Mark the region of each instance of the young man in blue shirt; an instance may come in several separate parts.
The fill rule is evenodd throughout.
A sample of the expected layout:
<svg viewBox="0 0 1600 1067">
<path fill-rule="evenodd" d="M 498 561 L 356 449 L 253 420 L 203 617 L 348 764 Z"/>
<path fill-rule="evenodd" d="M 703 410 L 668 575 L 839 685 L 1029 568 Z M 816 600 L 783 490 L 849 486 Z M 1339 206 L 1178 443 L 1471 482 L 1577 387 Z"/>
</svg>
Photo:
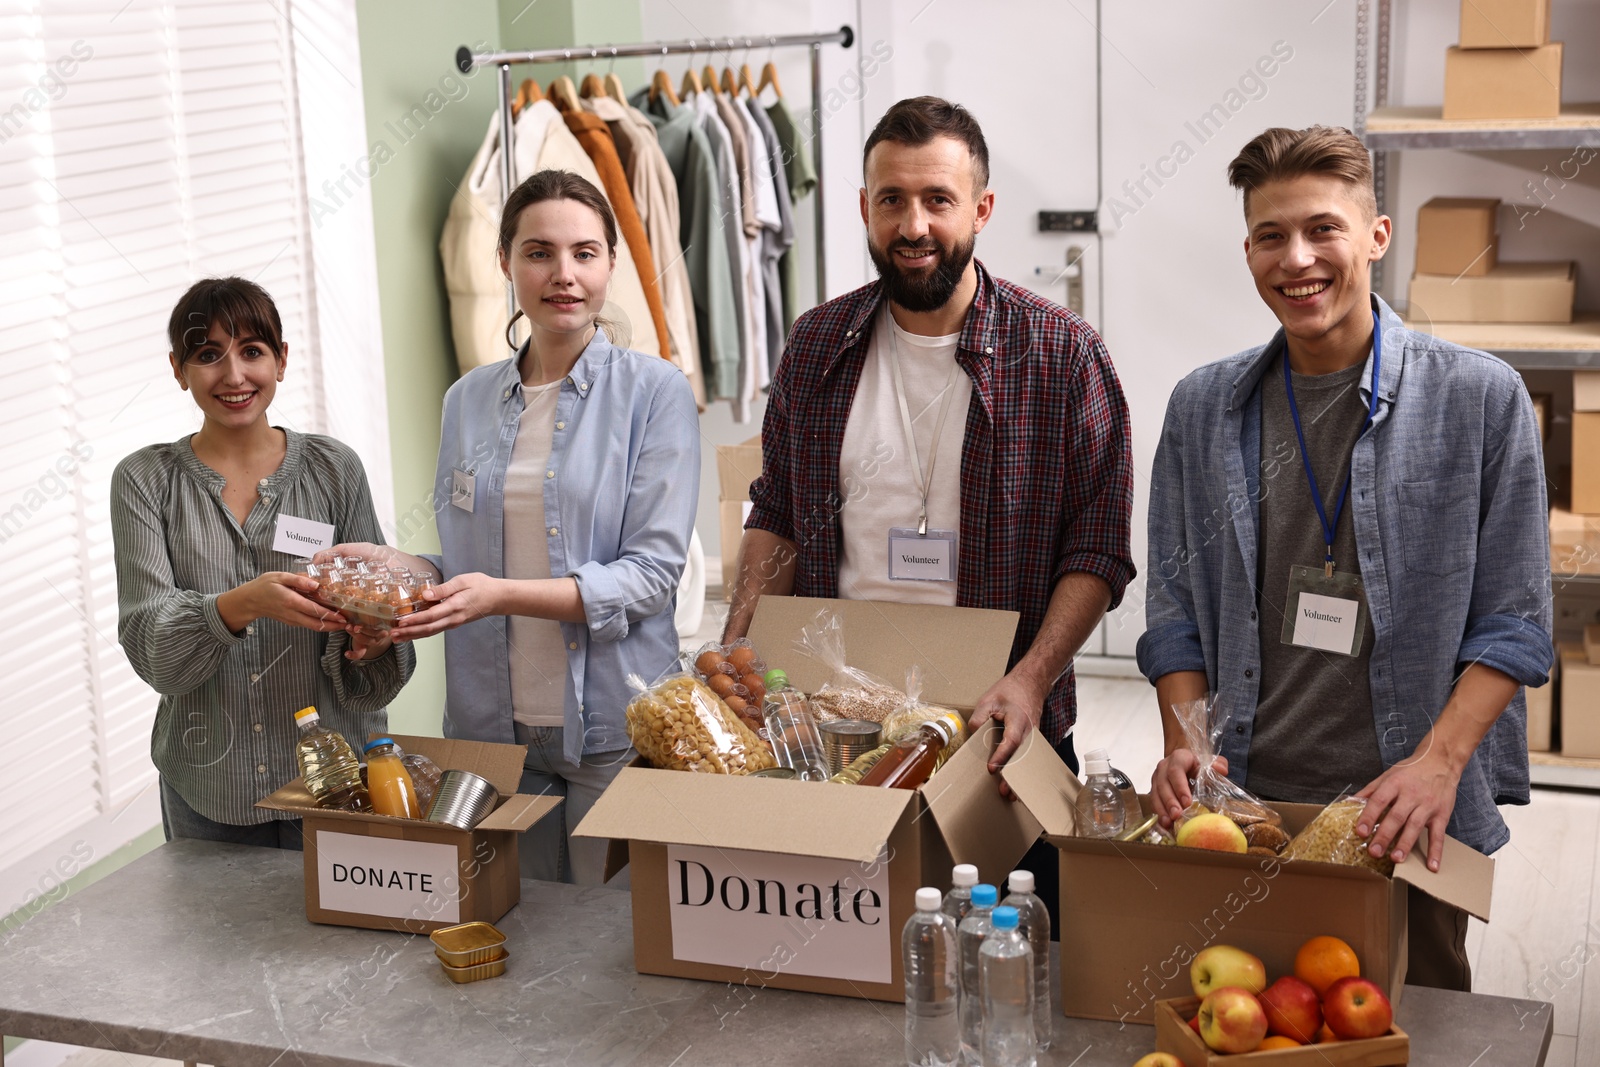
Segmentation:
<svg viewBox="0 0 1600 1067">
<path fill-rule="evenodd" d="M 1519 687 L 1542 684 L 1553 661 L 1546 501 L 1541 448 L 1530 400 L 1518 374 L 1499 359 L 1412 331 L 1371 291 L 1370 266 L 1388 250 L 1393 222 L 1377 213 L 1367 150 L 1348 130 L 1316 127 L 1268 130 L 1246 145 L 1229 167 L 1230 183 L 1242 191 L 1248 232 L 1243 247 L 1258 293 L 1282 324 L 1271 342 L 1190 373 L 1173 391 L 1155 459 L 1150 497 L 1147 629 L 1137 649 L 1141 670 L 1156 686 L 1167 750 L 1151 785 L 1156 805 L 1168 819 L 1187 805 L 1196 764 L 1171 707 L 1215 692 L 1229 717 L 1218 747 L 1219 763 L 1233 780 L 1268 800 L 1326 803 L 1347 790 L 1368 798 L 1358 833 L 1373 833 L 1372 853 L 1401 861 L 1428 830 L 1428 864 L 1436 870 L 1444 832 L 1488 854 L 1510 838 L 1496 804 L 1529 802 L 1525 704 Z M 1408 982 L 1470 990 L 1465 913 L 1412 889 Z"/>
</svg>

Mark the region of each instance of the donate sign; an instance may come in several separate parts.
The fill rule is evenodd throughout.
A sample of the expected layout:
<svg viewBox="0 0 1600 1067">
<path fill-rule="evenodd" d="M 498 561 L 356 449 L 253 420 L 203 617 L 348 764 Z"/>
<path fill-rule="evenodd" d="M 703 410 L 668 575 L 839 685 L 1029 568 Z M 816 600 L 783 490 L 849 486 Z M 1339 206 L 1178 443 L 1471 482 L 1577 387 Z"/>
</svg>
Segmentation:
<svg viewBox="0 0 1600 1067">
<path fill-rule="evenodd" d="M 318 896 L 320 907 L 326 910 L 451 923 L 460 922 L 460 878 L 456 871 L 457 849 L 454 845 L 388 839 L 318 830 L 316 834 Z"/>
<path fill-rule="evenodd" d="M 891 931 L 888 866 L 885 862 L 865 864 L 854 861 L 694 846 L 667 846 L 667 882 L 674 958 L 682 961 L 746 968 L 771 977 L 781 973 L 880 983 L 891 982 L 897 931 Z"/>
</svg>

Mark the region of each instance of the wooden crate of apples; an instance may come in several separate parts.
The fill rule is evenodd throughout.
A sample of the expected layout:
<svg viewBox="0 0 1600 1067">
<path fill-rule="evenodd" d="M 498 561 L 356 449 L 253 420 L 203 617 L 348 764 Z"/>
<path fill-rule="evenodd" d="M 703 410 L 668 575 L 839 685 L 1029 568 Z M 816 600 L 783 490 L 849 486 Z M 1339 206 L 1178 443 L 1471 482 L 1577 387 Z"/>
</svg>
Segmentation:
<svg viewBox="0 0 1600 1067">
<path fill-rule="evenodd" d="M 1297 950 L 1293 974 L 1280 977 L 1270 985 L 1261 959 L 1233 946 L 1213 945 L 1197 954 L 1189 969 L 1194 997 L 1158 1001 L 1155 1006 L 1156 1051 L 1138 1061 L 1135 1067 L 1214 1067 L 1219 1063 L 1269 1064 L 1273 1067 L 1385 1067 L 1409 1062 L 1409 1038 L 1394 1023 L 1390 1001 L 1376 984 L 1360 975 L 1359 959 L 1349 945 L 1336 937 L 1313 937 Z"/>
</svg>

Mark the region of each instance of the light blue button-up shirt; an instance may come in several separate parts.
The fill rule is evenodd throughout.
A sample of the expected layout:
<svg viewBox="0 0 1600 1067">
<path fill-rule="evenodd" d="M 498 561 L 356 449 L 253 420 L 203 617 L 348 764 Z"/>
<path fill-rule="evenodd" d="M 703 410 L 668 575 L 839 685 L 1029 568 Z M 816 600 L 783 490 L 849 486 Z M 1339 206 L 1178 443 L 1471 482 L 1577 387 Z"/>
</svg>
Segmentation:
<svg viewBox="0 0 1600 1067">
<path fill-rule="evenodd" d="M 548 476 L 542 484 L 550 574 L 577 580 L 587 621 L 560 624 L 567 655 L 564 756 L 576 763 L 581 755 L 616 751 L 629 746 L 623 712 L 632 695 L 626 680 L 631 673 L 653 682 L 679 653 L 674 617 L 676 595 L 694 525 L 700 473 L 698 413 L 689 381 L 668 361 L 615 346 L 599 331 L 559 388 Z M 435 490 L 442 557 L 429 557 L 448 579 L 465 572 L 504 577 L 504 479 L 525 404 L 518 365 L 525 348 L 515 358 L 473 369 L 446 393 Z M 514 744 L 508 632 L 504 617 L 495 615 L 446 631 L 447 698 L 443 730 L 448 737 Z M 457 471 L 472 478 L 472 510 L 450 501 Z"/>
<path fill-rule="evenodd" d="M 1375 296 L 1383 331 L 1377 415 L 1353 448 L 1349 502 L 1375 637 L 1369 677 L 1380 754 L 1386 768 L 1411 755 L 1448 699 L 1460 671 L 1474 662 L 1498 669 L 1524 685 L 1542 685 L 1553 662 L 1549 548 L 1542 450 L 1530 399 L 1518 373 L 1497 358 L 1410 330 Z M 1234 782 L 1245 783 L 1260 674 L 1256 587 L 1260 478 L 1260 379 L 1284 343 L 1281 329 L 1270 343 L 1200 368 L 1178 384 L 1170 400 L 1151 478 L 1145 630 L 1137 648 L 1140 668 L 1150 681 L 1176 671 L 1203 670 L 1231 716 L 1218 746 Z M 1461 779 L 1448 833 L 1487 854 L 1510 839 L 1496 804 L 1529 802 L 1525 698 L 1520 690 L 1469 761 Z M 1360 382 L 1364 407 L 1370 399 L 1371 355 Z M 1307 756 L 1308 781 L 1317 775 L 1314 753 Z"/>
</svg>

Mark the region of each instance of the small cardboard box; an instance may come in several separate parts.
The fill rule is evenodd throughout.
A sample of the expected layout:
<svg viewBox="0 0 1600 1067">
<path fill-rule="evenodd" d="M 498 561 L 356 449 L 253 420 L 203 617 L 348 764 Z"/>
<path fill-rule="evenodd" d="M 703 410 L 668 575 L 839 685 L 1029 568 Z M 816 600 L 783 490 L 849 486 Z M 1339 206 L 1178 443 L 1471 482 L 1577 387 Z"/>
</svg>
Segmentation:
<svg viewBox="0 0 1600 1067">
<path fill-rule="evenodd" d="M 737 560 L 745 520 L 749 515 L 750 485 L 761 474 L 763 463 L 761 439 L 758 435 L 736 445 L 717 445 L 716 449 L 719 484 L 719 525 L 723 599 L 731 600 L 737 576 Z"/>
<path fill-rule="evenodd" d="M 1550 0 L 1461 0 L 1459 46 L 1464 49 L 1490 49 L 1538 47 L 1549 43 L 1550 25 Z"/>
<path fill-rule="evenodd" d="M 1445 322 L 1571 323 L 1576 289 L 1576 263 L 1571 261 L 1501 263 L 1482 277 L 1415 273 L 1410 280 L 1408 318 Z"/>
<path fill-rule="evenodd" d="M 1551 395 L 1546 393 L 1532 393 L 1530 398 L 1534 411 L 1538 433 L 1542 445 L 1548 442 L 1551 421 L 1550 416 L 1552 401 Z"/>
<path fill-rule="evenodd" d="M 1446 838 L 1439 873 L 1427 870 L 1425 835 L 1389 879 L 1364 867 L 1076 837 L 1074 800 L 1080 783 L 1062 767 L 1058 773 L 1034 746 L 1000 772 L 1014 793 L 1043 826 L 1060 853 L 1060 952 L 1074 964 L 1061 973 L 1061 1007 L 1066 1016 L 1150 1024 L 1156 1002 L 1190 992 L 1189 965 L 1201 949 L 1213 943 L 1231 944 L 1262 958 L 1269 974 L 1292 973 L 1295 953 L 1308 938 L 1322 934 L 1341 938 L 1353 947 L 1367 976 L 1398 1006 L 1407 966 L 1407 895 L 1411 884 L 1488 922 L 1495 861 L 1454 839 Z M 1319 805 L 1275 804 L 1289 833 L 1298 832 L 1323 809 Z"/>
<path fill-rule="evenodd" d="M 1572 511 L 1581 515 L 1600 515 L 1600 412 L 1574 412 L 1572 419 L 1572 446 L 1571 499 Z"/>
<path fill-rule="evenodd" d="M 1500 201 L 1495 198 L 1458 198 L 1436 197 L 1423 204 L 1418 213 L 1415 271 L 1419 273 L 1451 276 L 1483 276 L 1496 266 L 1498 251 L 1497 216 Z"/>
<path fill-rule="evenodd" d="M 1570 757 L 1600 758 L 1600 668 L 1589 663 L 1581 645 L 1563 642 L 1560 647 L 1561 697 L 1561 755 Z"/>
<path fill-rule="evenodd" d="M 1560 672 L 1559 657 L 1551 669 L 1549 678 L 1543 686 L 1525 688 L 1528 746 L 1530 752 L 1548 752 L 1552 750 L 1556 682 Z"/>
<path fill-rule="evenodd" d="M 719 520 L 721 551 L 722 596 L 724 600 L 731 600 L 737 579 L 739 550 L 741 545 L 744 524 L 749 515 L 752 504 L 747 500 L 721 500 L 719 504 Z"/>
<path fill-rule="evenodd" d="M 1600 411 L 1600 371 L 1573 371 L 1573 411 L 1590 412 Z"/>
<path fill-rule="evenodd" d="M 1552 574 L 1558 578 L 1580 575 L 1600 575 L 1600 516 L 1586 516 L 1553 506 L 1550 513 L 1551 559 Z"/>
<path fill-rule="evenodd" d="M 883 789 L 660 770 L 636 764 L 623 770 L 574 832 L 574 836 L 612 839 L 607 877 L 631 861 L 635 967 L 648 973 L 890 1001 L 904 1000 L 900 937 L 920 885 L 948 886 L 952 863 L 974 863 L 988 882 L 1001 880 L 1039 836 L 1040 825 L 1023 805 L 1004 800 L 986 765 L 999 731 L 987 728 L 968 740 L 920 790 Z M 899 686 L 913 662 L 924 670 L 922 700 L 967 711 L 1006 670 L 1019 616 L 1005 611 L 769 596 L 760 600 L 749 636 L 768 664 L 783 667 L 794 686 L 810 693 L 831 679 L 830 669 L 792 649 L 795 636 L 825 606 L 842 616 L 848 664 Z M 1044 750 L 1066 771 L 1047 743 L 1026 746 Z"/>
<path fill-rule="evenodd" d="M 1583 637 L 1583 644 L 1587 662 L 1592 666 L 1600 667 L 1600 624 L 1585 626 Z"/>
<path fill-rule="evenodd" d="M 1442 116 L 1445 121 L 1554 118 L 1559 116 L 1561 108 L 1562 43 L 1556 42 L 1530 48 L 1469 49 L 1450 47 L 1446 54 L 1445 89 Z"/>
<path fill-rule="evenodd" d="M 1201 998 L 1190 997 L 1158 1001 L 1155 1011 L 1156 1049 L 1176 1056 L 1188 1067 L 1219 1067 L 1236 1064 L 1246 1067 L 1390 1067 L 1409 1063 L 1409 1036 L 1397 1025 L 1391 1024 L 1390 1033 L 1377 1038 L 1333 1042 L 1296 1048 L 1227 1055 L 1211 1051 L 1187 1023 L 1198 1009 Z"/>
<path fill-rule="evenodd" d="M 470 831 L 435 823 L 363 813 L 319 809 L 299 778 L 257 802 L 256 807 L 299 814 L 303 820 L 306 911 L 309 921 L 325 924 L 422 933 L 467 921 L 495 922 L 519 902 L 521 888 L 516 836 L 560 805 L 560 798 L 517 794 L 527 747 L 439 738 L 390 734 L 405 752 L 425 755 L 444 770 L 468 770 L 489 780 L 502 795 L 497 807 Z"/>
</svg>

